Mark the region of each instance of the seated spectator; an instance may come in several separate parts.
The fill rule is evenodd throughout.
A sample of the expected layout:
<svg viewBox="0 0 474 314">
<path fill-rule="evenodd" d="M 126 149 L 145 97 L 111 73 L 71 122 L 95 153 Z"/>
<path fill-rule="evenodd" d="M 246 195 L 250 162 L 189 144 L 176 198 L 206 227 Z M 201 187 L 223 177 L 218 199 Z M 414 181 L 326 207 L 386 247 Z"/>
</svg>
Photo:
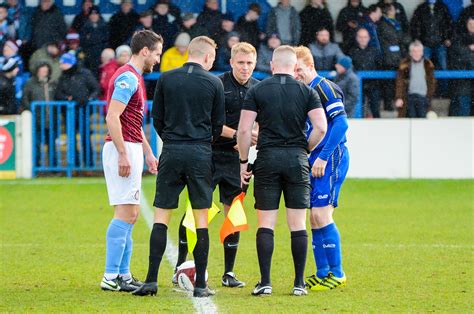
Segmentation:
<svg viewBox="0 0 474 314">
<path fill-rule="evenodd" d="M 466 30 L 461 30 L 460 35 L 456 36 L 455 40 L 451 49 L 450 56 L 451 61 L 450 64 L 453 70 L 474 70 L 474 16 L 467 19 L 465 26 Z M 451 80 L 452 88 L 450 88 L 452 96 L 449 111 L 449 116 L 468 116 L 474 114 L 474 104 L 472 100 L 474 89 L 474 79 L 461 79 L 459 80 Z"/>
<path fill-rule="evenodd" d="M 19 50 L 19 44 L 21 44 L 21 41 L 7 40 L 9 41 L 6 41 L 3 47 L 3 52 L 1 56 L 0 57 L 0 67 L 1 67 L 5 64 L 11 59 L 15 59 L 17 63 L 17 66 L 19 70 L 17 75 L 22 75 L 23 73 L 24 68 L 23 61 L 20 55 L 18 54 Z"/>
<path fill-rule="evenodd" d="M 39 64 L 44 62 L 48 63 L 51 69 L 51 82 L 57 82 L 61 74 L 61 70 L 59 66 L 59 60 L 62 48 L 60 42 L 51 42 L 46 44 L 41 48 L 35 51 L 31 57 L 29 61 L 29 69 L 35 69 Z"/>
<path fill-rule="evenodd" d="M 367 9 L 362 5 L 362 0 L 348 0 L 348 5 L 339 12 L 336 23 L 336 29 L 342 33 L 343 39 L 342 45 L 342 49 L 346 52 L 355 45 L 355 36 L 356 32 L 359 27 L 359 22 L 363 17 Z"/>
<path fill-rule="evenodd" d="M 431 100 L 434 94 L 436 83 L 434 76 L 434 64 L 428 59 L 424 58 L 423 53 L 423 44 L 419 41 L 414 41 L 409 47 L 409 53 L 410 57 L 403 59 L 397 72 L 396 85 L 396 96 L 395 106 L 398 110 L 398 116 L 402 118 L 406 117 L 411 118 L 424 118 L 431 105 Z"/>
<path fill-rule="evenodd" d="M 260 16 L 261 11 L 260 7 L 257 3 L 253 3 L 249 5 L 248 10 L 245 15 L 241 16 L 238 20 L 236 24 L 235 30 L 241 35 L 241 39 L 243 42 L 247 42 L 254 46 L 257 50 L 261 40 L 265 38 L 265 34 L 259 31 L 258 21 Z"/>
<path fill-rule="evenodd" d="M 173 42 L 179 31 L 179 27 L 177 19 L 170 13 L 169 6 L 169 2 L 166 0 L 158 0 L 154 6 L 152 28 L 156 33 L 161 35 L 164 39 L 163 46 L 163 51 L 165 51 L 171 47 Z"/>
<path fill-rule="evenodd" d="M 89 100 L 96 99 L 100 93 L 100 88 L 99 84 L 92 73 L 87 69 L 78 67 L 76 58 L 74 53 L 67 52 L 63 54 L 60 59 L 60 66 L 62 70 L 61 76 L 58 82 L 55 94 L 55 99 L 62 101 L 72 101 L 76 102 L 76 132 L 84 131 L 89 125 L 89 117 L 85 114 L 82 115 L 82 121 L 79 109 L 83 109 L 87 104 Z M 81 135 L 80 149 L 82 154 L 76 151 L 76 159 L 75 164 L 78 166 L 84 165 L 89 166 L 86 161 L 92 161 L 92 150 L 86 146 L 86 137 Z M 83 127 L 83 130 L 79 130 L 81 123 Z M 86 151 L 91 152 L 87 158 Z M 81 160 L 80 155 L 83 159 Z"/>
<path fill-rule="evenodd" d="M 221 46 L 218 50 L 216 57 L 216 60 L 214 70 L 217 71 L 230 71 L 231 69 L 230 62 L 231 54 L 231 50 L 234 45 L 240 42 L 240 36 L 238 33 L 234 32 L 230 32 L 227 36 L 227 40 L 225 46 Z"/>
<path fill-rule="evenodd" d="M 218 47 L 224 47 L 227 45 L 227 41 L 228 37 L 231 32 L 234 32 L 234 29 L 235 23 L 234 23 L 232 15 L 228 14 L 223 14 L 220 26 L 220 28 L 216 36 L 216 42 Z"/>
<path fill-rule="evenodd" d="M 413 40 L 420 40 L 424 47 L 424 57 L 431 60 L 433 56 L 438 69 L 447 70 L 447 47 L 451 46 L 452 30 L 452 21 L 447 6 L 439 0 L 427 0 L 416 8 L 411 21 L 411 32 Z"/>
<path fill-rule="evenodd" d="M 15 59 L 11 59 L 1 68 L 0 79 L 0 115 L 8 115 L 17 114 L 18 110 L 18 103 L 16 97 L 16 83 L 15 79 L 17 75 L 19 70 Z"/>
<path fill-rule="evenodd" d="M 301 23 L 300 18 L 297 11 L 291 4 L 291 0 L 280 0 L 276 7 L 272 8 L 267 17 L 266 33 L 269 34 L 275 33 L 279 34 L 279 36 L 283 45 L 289 45 L 296 46 L 300 42 L 301 32 Z"/>
<path fill-rule="evenodd" d="M 121 66 L 127 63 L 130 59 L 132 55 L 132 53 L 131 48 L 127 45 L 122 45 L 118 47 L 115 49 L 116 60 L 119 66 Z"/>
<path fill-rule="evenodd" d="M 41 0 L 39 5 L 33 14 L 31 21 L 31 32 L 32 30 L 31 38 L 33 46 L 37 49 L 48 43 L 53 41 L 58 42 L 64 40 L 68 28 L 64 20 L 64 16 L 58 7 L 55 5 L 53 0 Z"/>
<path fill-rule="evenodd" d="M 337 74 L 334 80 L 335 83 L 340 87 L 344 94 L 344 106 L 348 117 L 350 118 L 354 117 L 356 105 L 358 100 L 360 96 L 359 83 L 359 78 L 355 74 L 352 69 L 352 61 L 350 57 L 346 56 L 340 56 L 337 61 L 335 65 L 336 70 Z"/>
<path fill-rule="evenodd" d="M 385 4 L 393 4 L 395 8 L 395 16 L 394 18 L 399 22 L 401 27 L 404 34 L 408 34 L 409 26 L 408 18 L 407 17 L 406 12 L 403 5 L 399 2 L 396 0 L 379 0 L 378 5 L 382 10 L 383 12 L 383 8 Z"/>
<path fill-rule="evenodd" d="M 220 28 L 222 18 L 222 14 L 219 10 L 219 4 L 217 0 L 206 0 L 203 10 L 199 15 L 197 19 L 197 24 L 202 27 L 206 29 L 210 37 L 217 42 L 217 38 L 218 32 Z"/>
<path fill-rule="evenodd" d="M 394 4 L 384 4 L 382 8 L 383 16 L 379 23 L 377 31 L 380 43 L 382 49 L 383 59 L 382 69 L 392 71 L 397 69 L 402 59 L 406 55 L 403 43 L 403 31 L 399 22 L 395 19 L 396 11 Z M 394 98 L 394 80 L 384 80 L 381 85 L 383 89 L 384 110 L 393 111 L 392 103 Z"/>
<path fill-rule="evenodd" d="M 208 36 L 209 33 L 208 33 L 207 29 L 197 24 L 197 20 L 194 14 L 192 13 L 184 13 L 182 17 L 182 23 L 181 32 L 185 32 L 189 34 L 191 38 L 192 39 L 199 36 Z"/>
<path fill-rule="evenodd" d="M 365 28 L 361 28 L 357 31 L 356 38 L 356 45 L 350 50 L 348 54 L 352 59 L 353 67 L 355 71 L 371 71 L 378 70 L 381 65 L 381 56 L 375 47 L 369 47 L 368 44 L 370 40 L 370 36 L 368 32 Z M 372 118 L 380 118 L 380 88 L 378 80 L 364 80 L 363 87 L 363 95 L 367 98 Z M 365 112 L 363 116 L 367 116 Z"/>
<path fill-rule="evenodd" d="M 114 50 L 110 48 L 107 48 L 102 51 L 101 56 L 101 65 L 99 71 L 99 81 L 101 89 L 101 93 L 99 99 L 102 100 L 106 100 L 108 95 L 109 87 L 109 83 L 111 78 L 115 72 L 119 67 L 119 66 L 115 58 L 115 54 Z"/>
<path fill-rule="evenodd" d="M 314 34 L 319 30 L 323 28 L 327 29 L 329 32 L 331 41 L 334 41 L 334 24 L 333 20 L 329 11 L 325 0 L 309 0 L 308 3 L 300 13 L 301 27 L 301 35 L 300 44 L 307 46 L 314 41 Z"/>
<path fill-rule="evenodd" d="M 316 33 L 316 40 L 308 46 L 314 58 L 315 66 L 316 71 L 333 70 L 338 58 L 343 55 L 343 54 L 337 43 L 330 42 L 330 35 L 329 31 L 323 28 Z"/>
<path fill-rule="evenodd" d="M 13 24 L 8 21 L 8 6 L 5 4 L 0 4 L 0 48 L 2 48 L 5 42 L 10 38 L 14 39 L 16 38 L 16 34 L 15 29 Z"/>
<path fill-rule="evenodd" d="M 56 83 L 50 81 L 51 68 L 48 63 L 42 63 L 35 69 L 33 69 L 32 75 L 23 88 L 23 95 L 21 104 L 20 113 L 25 110 L 31 111 L 31 103 L 34 101 L 52 101 L 54 98 L 56 87 Z M 36 128 L 34 131 L 36 138 L 36 147 L 34 148 L 36 151 L 36 165 L 40 165 L 40 160 L 47 160 L 50 158 L 41 158 L 42 135 L 39 129 L 44 128 L 44 138 L 46 143 L 49 143 L 50 131 L 50 117 L 49 106 L 45 106 L 43 126 L 41 123 L 41 112 L 36 110 L 36 117 L 32 117 L 36 120 Z M 53 134 L 53 138 L 57 138 L 57 134 Z M 57 111 L 54 117 L 57 118 Z M 55 155 L 53 150 L 53 156 Z"/>
<path fill-rule="evenodd" d="M 277 48 L 282 45 L 279 35 L 276 33 L 268 35 L 266 43 L 262 43 L 259 48 L 257 56 L 257 61 L 256 70 L 262 72 L 271 73 L 271 68 L 270 63 L 272 59 L 273 51 Z"/>
<path fill-rule="evenodd" d="M 368 7 L 367 14 L 363 18 L 360 24 L 360 26 L 367 29 L 369 33 L 370 37 L 369 46 L 375 47 L 381 54 L 382 52 L 377 29 L 377 24 L 382 17 L 382 13 L 381 8 L 374 4 Z"/>
<path fill-rule="evenodd" d="M 93 6 L 89 12 L 89 18 L 82 28 L 80 35 L 81 41 L 81 46 L 85 55 L 84 65 L 92 72 L 95 77 L 98 77 L 99 73 L 100 57 L 101 53 L 107 46 L 109 39 L 109 31 L 108 26 L 103 19 L 100 14 L 99 8 L 97 6 Z"/>
<path fill-rule="evenodd" d="M 142 30 L 153 30 L 153 11 L 151 10 L 146 10 L 140 14 L 139 22 L 137 26 L 135 31 Z M 129 44 L 131 40 L 131 36 L 128 41 Z"/>
<path fill-rule="evenodd" d="M 471 5 L 465 7 L 461 13 L 459 18 L 456 24 L 456 33 L 460 35 L 463 34 L 467 33 L 466 25 L 468 21 L 469 18 L 474 18 L 474 0 L 471 0 Z"/>
<path fill-rule="evenodd" d="M 188 56 L 188 47 L 191 40 L 188 33 L 180 33 L 177 37 L 175 41 L 174 46 L 169 49 L 163 54 L 161 58 L 160 71 L 163 72 L 178 68 L 182 66 L 183 64 L 187 62 Z"/>
<path fill-rule="evenodd" d="M 72 29 L 79 33 L 81 30 L 84 24 L 88 21 L 89 11 L 94 4 L 93 0 L 83 0 L 82 3 L 81 7 L 81 11 L 75 16 L 71 25 Z"/>
<path fill-rule="evenodd" d="M 133 4 L 132 0 L 122 0 L 121 2 L 120 11 L 114 14 L 110 19 L 108 24 L 109 26 L 110 37 L 109 44 L 111 48 L 115 49 L 119 46 L 125 44 L 128 40 L 133 34 L 138 24 L 139 16 L 133 8 Z"/>
</svg>

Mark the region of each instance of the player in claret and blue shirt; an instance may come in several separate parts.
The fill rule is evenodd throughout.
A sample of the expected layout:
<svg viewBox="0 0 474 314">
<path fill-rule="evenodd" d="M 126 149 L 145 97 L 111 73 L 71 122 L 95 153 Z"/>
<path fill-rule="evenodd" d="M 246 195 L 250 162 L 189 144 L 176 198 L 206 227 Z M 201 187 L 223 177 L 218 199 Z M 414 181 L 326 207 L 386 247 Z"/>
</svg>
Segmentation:
<svg viewBox="0 0 474 314">
<path fill-rule="evenodd" d="M 347 280 L 342 268 L 342 258 L 339 232 L 333 219 L 334 208 L 338 206 L 339 191 L 347 173 L 349 164 L 349 154 L 345 145 L 346 139 L 345 134 L 348 128 L 347 118 L 344 108 L 344 95 L 340 88 L 334 83 L 318 75 L 314 67 L 314 59 L 309 49 L 305 47 L 296 47 L 298 61 L 297 65 L 296 78 L 312 87 L 318 92 L 325 111 L 328 125 L 326 135 L 323 139 L 310 154 L 309 161 L 312 167 L 311 176 L 311 208 L 310 221 L 312 229 L 312 246 L 317 270 L 316 274 L 306 278 L 306 284 L 312 291 L 324 291 L 344 286 Z M 307 125 L 307 135 L 311 134 L 312 126 L 308 120 Z"/>
</svg>

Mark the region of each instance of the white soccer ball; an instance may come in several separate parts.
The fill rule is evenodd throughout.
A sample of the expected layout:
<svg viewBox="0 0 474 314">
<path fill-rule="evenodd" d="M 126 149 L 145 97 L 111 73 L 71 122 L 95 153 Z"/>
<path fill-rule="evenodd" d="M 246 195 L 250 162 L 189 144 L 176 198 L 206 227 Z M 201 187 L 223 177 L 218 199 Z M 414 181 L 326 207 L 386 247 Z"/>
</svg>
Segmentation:
<svg viewBox="0 0 474 314">
<path fill-rule="evenodd" d="M 185 262 L 178 267 L 176 275 L 177 276 L 178 286 L 182 289 L 188 291 L 193 291 L 194 289 L 196 276 L 196 272 L 195 265 L 194 261 L 190 260 Z M 207 269 L 205 274 L 206 284 L 208 279 L 208 274 Z"/>
</svg>

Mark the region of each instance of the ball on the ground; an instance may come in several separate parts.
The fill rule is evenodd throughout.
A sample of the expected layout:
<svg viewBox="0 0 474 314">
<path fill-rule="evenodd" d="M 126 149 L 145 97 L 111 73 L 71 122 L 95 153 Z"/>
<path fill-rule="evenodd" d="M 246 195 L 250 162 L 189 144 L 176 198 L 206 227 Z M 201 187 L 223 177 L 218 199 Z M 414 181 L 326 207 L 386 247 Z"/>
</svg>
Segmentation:
<svg viewBox="0 0 474 314">
<path fill-rule="evenodd" d="M 193 291 L 194 289 L 196 276 L 196 272 L 195 265 L 194 261 L 190 260 L 185 262 L 178 267 L 176 275 L 177 277 L 178 285 L 181 289 L 189 291 Z M 208 279 L 208 274 L 207 269 L 205 275 L 206 283 Z"/>
</svg>

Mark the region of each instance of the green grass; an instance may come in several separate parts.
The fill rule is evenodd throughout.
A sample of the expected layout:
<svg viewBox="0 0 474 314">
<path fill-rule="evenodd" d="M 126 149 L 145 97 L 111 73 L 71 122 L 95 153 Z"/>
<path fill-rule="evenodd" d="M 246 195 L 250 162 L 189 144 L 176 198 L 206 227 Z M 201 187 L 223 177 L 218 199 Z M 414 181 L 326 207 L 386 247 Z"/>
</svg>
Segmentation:
<svg viewBox="0 0 474 314">
<path fill-rule="evenodd" d="M 210 225 L 211 244 L 209 265 L 210 285 L 216 288 L 218 293 L 213 299 L 221 313 L 306 312 L 326 311 L 369 312 L 473 312 L 473 259 L 474 239 L 473 202 L 474 180 L 347 180 L 343 187 L 339 207 L 335 215 L 342 238 L 344 265 L 349 284 L 343 289 L 320 293 L 312 293 L 304 298 L 290 297 L 293 273 L 289 235 L 282 208 L 275 234 L 275 250 L 272 267 L 274 295 L 270 298 L 253 298 L 249 293 L 259 277 L 255 243 L 256 219 L 251 195 L 245 199 L 250 230 L 242 233 L 235 270 L 239 278 L 247 282 L 247 287 L 235 290 L 220 288 L 220 279 L 223 269 L 223 251 L 217 234 L 224 217 L 220 214 Z M 191 300 L 181 293 L 174 292 L 171 284 L 172 266 L 164 259 L 159 276 L 159 293 L 157 297 L 139 298 L 122 293 L 101 292 L 98 286 L 103 272 L 105 247 L 105 231 L 113 212 L 108 205 L 104 179 L 38 179 L 30 181 L 0 182 L 0 255 L 1 263 L 0 312 L 194 312 Z M 144 278 L 147 267 L 149 229 L 141 218 L 134 231 L 134 254 L 132 258 L 132 269 L 138 277 Z M 176 243 L 177 225 L 184 211 L 181 207 L 174 214 L 170 225 L 171 239 Z M 151 204 L 154 194 L 154 180 L 148 176 L 143 184 L 146 197 Z M 315 270 L 312 251 L 308 250 L 307 274 Z"/>
</svg>

